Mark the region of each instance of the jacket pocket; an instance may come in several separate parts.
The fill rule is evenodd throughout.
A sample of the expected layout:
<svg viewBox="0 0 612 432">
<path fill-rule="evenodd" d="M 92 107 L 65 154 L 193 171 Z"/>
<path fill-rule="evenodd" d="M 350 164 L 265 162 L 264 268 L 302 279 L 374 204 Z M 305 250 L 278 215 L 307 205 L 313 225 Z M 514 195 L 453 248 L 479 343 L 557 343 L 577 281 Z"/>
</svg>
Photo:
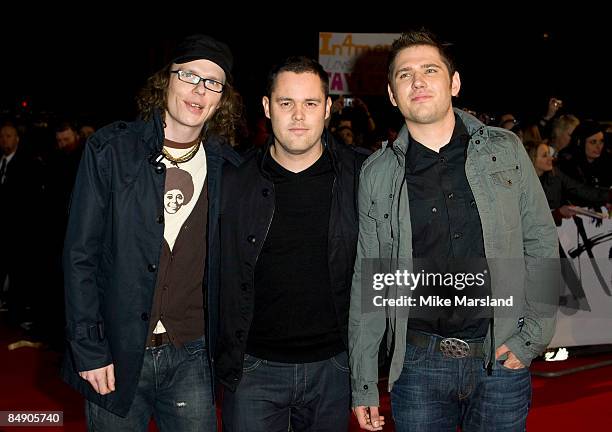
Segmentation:
<svg viewBox="0 0 612 432">
<path fill-rule="evenodd" d="M 498 215 L 498 219 L 506 230 L 513 230 L 519 226 L 520 214 L 519 198 L 520 198 L 519 182 L 520 178 L 519 173 L 519 166 L 514 155 L 508 152 L 498 152 L 500 153 L 481 156 L 481 162 L 484 167 L 484 172 L 487 178 L 487 183 L 491 189 L 491 195 L 493 199 L 493 208 L 495 208 Z"/>
</svg>

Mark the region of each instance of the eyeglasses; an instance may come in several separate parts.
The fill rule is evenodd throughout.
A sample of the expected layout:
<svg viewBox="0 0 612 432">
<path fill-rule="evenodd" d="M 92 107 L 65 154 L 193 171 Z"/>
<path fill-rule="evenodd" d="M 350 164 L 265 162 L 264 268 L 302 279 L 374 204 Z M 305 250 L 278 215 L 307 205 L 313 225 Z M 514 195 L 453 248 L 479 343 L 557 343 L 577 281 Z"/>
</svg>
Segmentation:
<svg viewBox="0 0 612 432">
<path fill-rule="evenodd" d="M 201 82 L 203 82 L 205 88 L 211 91 L 218 93 L 222 93 L 225 85 L 218 81 L 208 78 L 204 78 L 193 73 L 194 72 L 179 70 L 171 71 L 169 73 L 176 73 L 179 80 L 197 86 Z"/>
</svg>

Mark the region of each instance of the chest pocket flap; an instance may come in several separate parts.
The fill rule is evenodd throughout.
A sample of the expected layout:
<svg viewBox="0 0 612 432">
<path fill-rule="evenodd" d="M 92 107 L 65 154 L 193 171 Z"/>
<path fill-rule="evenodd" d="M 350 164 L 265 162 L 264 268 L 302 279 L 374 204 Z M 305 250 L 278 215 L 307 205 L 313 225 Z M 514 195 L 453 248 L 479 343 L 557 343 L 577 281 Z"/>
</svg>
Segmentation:
<svg viewBox="0 0 612 432">
<path fill-rule="evenodd" d="M 391 215 L 391 207 L 392 203 L 391 198 L 387 200 L 373 200 L 371 203 L 370 208 L 368 212 L 368 216 L 374 219 L 379 223 L 390 223 Z"/>
<path fill-rule="evenodd" d="M 492 181 L 496 185 L 510 190 L 518 188 L 519 174 L 519 166 L 514 153 L 513 153 L 506 150 L 498 152 L 480 156 L 480 165 L 484 168 L 484 172 Z"/>
</svg>

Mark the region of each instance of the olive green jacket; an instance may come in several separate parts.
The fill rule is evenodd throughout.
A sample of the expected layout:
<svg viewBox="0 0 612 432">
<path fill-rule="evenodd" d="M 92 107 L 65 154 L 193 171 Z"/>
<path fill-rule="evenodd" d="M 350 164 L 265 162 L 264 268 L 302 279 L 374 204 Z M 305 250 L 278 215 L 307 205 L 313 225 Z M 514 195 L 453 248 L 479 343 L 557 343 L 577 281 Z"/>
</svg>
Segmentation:
<svg viewBox="0 0 612 432">
<path fill-rule="evenodd" d="M 510 314 L 495 307 L 493 315 L 493 341 L 489 329 L 484 346 L 496 348 L 505 343 L 526 367 L 546 348 L 554 333 L 559 284 L 552 280 L 560 275 L 557 233 L 541 184 L 519 138 L 505 129 L 486 126 L 472 116 L 460 110 L 454 110 L 464 123 L 470 136 L 466 154 L 465 172 L 473 194 L 481 220 L 485 251 L 491 274 L 492 297 L 502 292 L 514 294 L 514 305 Z M 399 312 L 382 308 L 362 312 L 363 290 L 367 290 L 369 281 L 361 279 L 363 259 L 410 259 L 412 255 L 412 238 L 408 192 L 405 183 L 405 156 L 409 140 L 408 129 L 404 126 L 395 142 L 390 146 L 384 143 L 381 149 L 370 156 L 362 166 L 359 188 L 359 240 L 352 286 L 349 319 L 349 348 L 353 406 L 378 406 L 378 351 L 388 322 L 388 346 L 394 346 L 389 374 L 389 391 L 401 374 L 406 347 L 407 311 Z M 494 356 L 492 349 L 486 348 L 485 365 Z M 500 367 L 495 361 L 492 367 Z"/>
</svg>

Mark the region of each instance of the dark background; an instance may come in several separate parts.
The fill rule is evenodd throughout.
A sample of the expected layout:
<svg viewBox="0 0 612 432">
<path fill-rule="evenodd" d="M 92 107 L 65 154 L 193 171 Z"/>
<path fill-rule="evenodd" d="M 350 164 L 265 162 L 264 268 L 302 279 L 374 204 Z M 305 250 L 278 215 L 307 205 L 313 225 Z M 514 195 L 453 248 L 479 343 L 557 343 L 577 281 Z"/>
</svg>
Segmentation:
<svg viewBox="0 0 612 432">
<path fill-rule="evenodd" d="M 135 115 L 134 96 L 150 74 L 164 65 L 176 41 L 185 35 L 196 32 L 208 33 L 228 43 L 235 55 L 235 83 L 247 103 L 249 119 L 261 113 L 260 101 L 268 68 L 284 56 L 298 54 L 318 57 L 318 31 L 398 33 L 410 27 L 426 25 L 452 44 L 462 82 L 462 90 L 455 105 L 497 115 L 504 112 L 513 112 L 525 118 L 540 115 L 545 111 L 548 98 L 554 96 L 564 100 L 563 110 L 584 118 L 612 121 L 612 90 L 609 60 L 612 48 L 609 24 L 597 9 L 570 10 L 567 18 L 553 17 L 552 11 L 535 16 L 528 8 L 514 13 L 483 10 L 475 12 L 453 10 L 459 6 L 434 3 L 427 13 L 385 11 L 377 1 L 378 10 L 360 9 L 357 18 L 321 13 L 314 19 L 299 13 L 288 13 L 280 18 L 270 15 L 260 18 L 228 3 L 209 6 L 201 2 L 188 9 L 182 9 L 179 17 L 166 15 L 165 9 L 127 16 L 124 11 L 82 12 L 72 10 L 70 14 L 38 10 L 38 14 L 52 14 L 41 23 L 21 22 L 15 27 L 3 26 L 0 40 L 3 59 L 0 74 L 0 112 L 5 117 L 16 113 L 36 118 L 42 111 L 55 118 L 69 118 L 99 126 L 118 119 L 132 119 Z M 375 115 L 386 116 L 393 112 L 386 95 L 366 99 Z M 431 15 L 443 10 L 446 18 Z M 290 5 L 315 9 L 311 4 Z"/>
</svg>

